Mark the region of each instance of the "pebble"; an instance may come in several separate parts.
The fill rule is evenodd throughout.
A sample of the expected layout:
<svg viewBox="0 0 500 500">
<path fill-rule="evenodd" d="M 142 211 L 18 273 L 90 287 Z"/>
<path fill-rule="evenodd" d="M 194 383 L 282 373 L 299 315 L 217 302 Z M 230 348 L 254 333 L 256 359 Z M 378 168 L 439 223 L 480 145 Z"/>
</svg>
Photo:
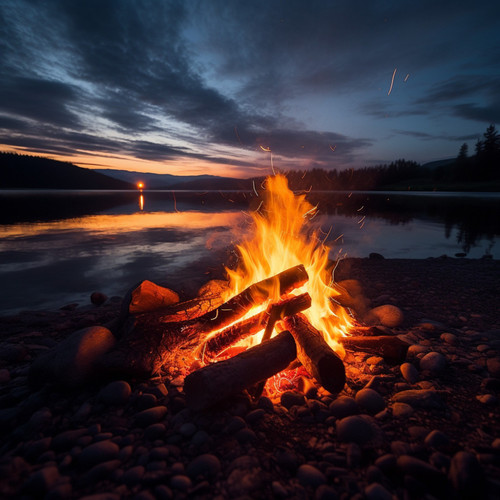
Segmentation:
<svg viewBox="0 0 500 500">
<path fill-rule="evenodd" d="M 445 406 L 438 392 L 430 389 L 422 389 L 420 390 L 408 390 L 397 393 L 392 397 L 393 402 L 407 403 L 414 408 L 437 409 L 441 409 Z"/>
<path fill-rule="evenodd" d="M 404 403 L 394 403 L 391 407 L 393 416 L 396 418 L 403 418 L 411 416 L 414 412 L 414 411 L 413 407 L 408 404 Z"/>
<path fill-rule="evenodd" d="M 443 333 L 442 335 L 441 333 L 440 339 L 444 341 L 446 343 L 450 345 L 455 345 L 458 343 L 458 339 L 457 336 L 451 333 Z"/>
<path fill-rule="evenodd" d="M 491 376 L 495 378 L 500 378 L 500 358 L 496 357 L 491 357 L 493 358 L 488 358 L 486 363 L 487 369 Z"/>
<path fill-rule="evenodd" d="M 364 409 L 369 413 L 373 415 L 381 411 L 385 408 L 385 402 L 383 398 L 379 393 L 374 390 L 369 388 L 365 388 L 358 391 L 355 397 L 355 401 L 360 407 Z"/>
<path fill-rule="evenodd" d="M 478 395 L 477 394 L 476 399 L 483 404 L 492 406 L 497 404 L 498 400 L 498 399 L 495 395 L 491 394 L 484 394 L 482 395 Z"/>
<path fill-rule="evenodd" d="M 316 488 L 321 485 L 326 484 L 327 480 L 326 476 L 319 470 L 315 467 L 308 464 L 304 464 L 298 467 L 297 473 L 297 477 L 299 481 L 303 486 Z"/>
<path fill-rule="evenodd" d="M 201 476 L 202 477 L 211 481 L 214 481 L 217 477 L 221 470 L 221 464 L 219 459 L 215 455 L 211 454 L 204 454 L 200 455 L 190 462 L 186 469 L 186 471 L 189 477 L 194 480 Z"/>
<path fill-rule="evenodd" d="M 108 440 L 91 444 L 82 450 L 78 457 L 78 462 L 87 467 L 90 467 L 96 464 L 117 458 L 119 454 L 119 447 L 113 441 Z"/>
<path fill-rule="evenodd" d="M 403 363 L 400 367 L 401 374 L 402 374 L 404 379 L 410 384 L 415 384 L 419 379 L 419 373 L 417 369 L 413 364 L 406 362 L 407 363 Z"/>
<path fill-rule="evenodd" d="M 393 496 L 387 489 L 378 482 L 375 482 L 365 487 L 364 492 L 366 500 L 392 500 Z"/>
<path fill-rule="evenodd" d="M 11 379 L 9 370 L 5 368 L 1 368 L 3 369 L 0 369 L 0 384 L 3 384 L 7 382 Z"/>
<path fill-rule="evenodd" d="M 48 492 L 56 483 L 59 479 L 60 475 L 56 466 L 47 466 L 31 474 L 23 488 L 24 491 L 37 496 Z"/>
<path fill-rule="evenodd" d="M 433 374 L 438 374 L 444 371 L 446 367 L 447 362 L 445 357 L 440 353 L 432 351 L 426 354 L 420 360 L 420 369 L 431 372 Z"/>
<path fill-rule="evenodd" d="M 129 486 L 133 486 L 140 483 L 144 475 L 145 471 L 145 467 L 141 465 L 132 467 L 125 472 L 121 477 L 121 482 Z"/>
<path fill-rule="evenodd" d="M 91 303 L 97 306 L 100 306 L 104 304 L 108 299 L 108 297 L 104 294 L 100 292 L 93 292 L 90 297 L 90 299 Z"/>
<path fill-rule="evenodd" d="M 349 416 L 354 415 L 359 413 L 359 408 L 356 402 L 352 397 L 346 396 L 340 396 L 329 405 L 329 410 L 331 414 L 335 417 L 339 419 Z"/>
<path fill-rule="evenodd" d="M 398 467 L 403 473 L 408 474 L 427 485 L 435 485 L 444 479 L 443 474 L 437 469 L 425 461 L 409 455 L 402 455 L 398 457 L 397 462 Z"/>
<path fill-rule="evenodd" d="M 141 411 L 135 415 L 135 422 L 138 426 L 142 427 L 146 427 L 150 425 L 158 422 L 164 418 L 167 413 L 167 408 L 164 406 L 157 406 Z"/>
<path fill-rule="evenodd" d="M 174 475 L 170 480 L 170 486 L 174 489 L 179 490 L 186 493 L 191 487 L 192 483 L 191 479 L 187 476 L 178 474 L 179 475 Z"/>
<path fill-rule="evenodd" d="M 338 495 L 336 490 L 331 486 L 327 485 L 321 485 L 316 489 L 315 496 L 315 500 L 337 500 L 339 499 L 339 495 Z"/>
<path fill-rule="evenodd" d="M 424 444 L 428 447 L 443 451 L 445 449 L 450 445 L 450 440 L 448 436 L 444 433 L 438 430 L 433 430 L 425 437 Z"/>
<path fill-rule="evenodd" d="M 131 388 L 128 382 L 119 380 L 111 382 L 107 385 L 101 389 L 98 395 L 98 401 L 108 405 L 112 405 L 121 406 L 127 403 L 130 397 L 131 393 Z"/>
<path fill-rule="evenodd" d="M 157 439 L 159 439 L 165 435 L 166 431 L 166 426 L 162 423 L 157 423 L 149 426 L 145 429 L 144 434 L 145 438 L 149 440 L 149 441 L 153 441 Z"/>
<path fill-rule="evenodd" d="M 340 441 L 345 442 L 354 442 L 360 445 L 366 444 L 368 442 L 375 436 L 374 426 L 377 424 L 372 424 L 367 416 L 353 415 L 344 418 L 338 421 L 336 425 L 337 436 Z"/>
<path fill-rule="evenodd" d="M 484 477 L 482 469 L 475 455 L 465 451 L 459 451 L 452 457 L 448 476 L 454 488 L 460 494 L 462 498 L 481 498 L 484 491 L 485 485 Z"/>
<path fill-rule="evenodd" d="M 401 309 L 396 306 L 390 304 L 386 304 L 373 308 L 368 314 L 365 320 L 368 324 L 379 324 L 387 327 L 394 328 L 399 326 L 403 323 L 404 319 L 404 315 Z"/>
<path fill-rule="evenodd" d="M 300 406 L 305 404 L 305 398 L 303 394 L 293 391 L 286 391 L 282 393 L 280 401 L 282 406 L 289 409 L 293 406 Z"/>
</svg>

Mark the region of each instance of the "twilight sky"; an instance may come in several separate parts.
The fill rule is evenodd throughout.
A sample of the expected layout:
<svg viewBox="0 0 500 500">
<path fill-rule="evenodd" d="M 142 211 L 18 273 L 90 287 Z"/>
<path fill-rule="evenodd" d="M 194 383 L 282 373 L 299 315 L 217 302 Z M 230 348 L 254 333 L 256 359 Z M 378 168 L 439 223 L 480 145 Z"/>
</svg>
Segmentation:
<svg viewBox="0 0 500 500">
<path fill-rule="evenodd" d="M 13 150 L 63 159 L 87 167 L 106 167 L 183 175 L 207 173 L 243 177 L 270 173 L 270 158 L 279 169 L 363 167 L 402 158 L 423 162 L 456 156 L 462 143 L 467 142 L 470 152 L 489 124 L 500 124 L 500 2 L 493 0 L 395 0 L 391 1 L 323 0 L 185 0 L 0 0 L 0 151 Z"/>
</svg>

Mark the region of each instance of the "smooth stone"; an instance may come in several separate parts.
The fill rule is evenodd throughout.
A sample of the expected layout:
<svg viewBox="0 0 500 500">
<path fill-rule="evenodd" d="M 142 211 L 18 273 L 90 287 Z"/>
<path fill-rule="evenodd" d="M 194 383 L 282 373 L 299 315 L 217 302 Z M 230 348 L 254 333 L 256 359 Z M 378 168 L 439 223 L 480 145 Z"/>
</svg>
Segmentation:
<svg viewBox="0 0 500 500">
<path fill-rule="evenodd" d="M 365 487 L 364 492 L 366 500 L 392 500 L 393 496 L 387 489 L 378 482 L 375 482 Z"/>
<path fill-rule="evenodd" d="M 280 403 L 281 401 L 281 405 L 288 409 L 289 409 L 293 406 L 300 406 L 305 404 L 305 399 L 304 395 L 295 391 L 285 391 L 281 396 Z"/>
<path fill-rule="evenodd" d="M 354 415 L 359 413 L 359 408 L 356 402 L 352 397 L 346 396 L 340 396 L 332 402 L 329 406 L 329 410 L 331 414 L 335 417 L 339 419 L 349 416 Z"/>
<path fill-rule="evenodd" d="M 167 413 L 167 408 L 164 406 L 157 406 L 141 411 L 135 415 L 135 422 L 138 426 L 142 427 L 146 427 L 155 423 L 157 423 L 165 417 Z"/>
<path fill-rule="evenodd" d="M 23 487 L 23 491 L 37 496 L 47 492 L 56 484 L 60 477 L 59 471 L 56 466 L 47 466 L 31 474 Z"/>
<path fill-rule="evenodd" d="M 397 470 L 397 457 L 391 453 L 387 453 L 377 458 L 374 463 L 378 467 L 385 473 L 390 474 Z"/>
<path fill-rule="evenodd" d="M 497 404 L 498 400 L 498 399 L 495 395 L 491 394 L 484 394 L 482 395 L 478 395 L 477 394 L 476 399 L 483 404 L 488 405 L 493 405 Z"/>
<path fill-rule="evenodd" d="M 78 462 L 87 467 L 95 465 L 99 463 L 111 460 L 118 458 L 120 449 L 117 444 L 109 440 L 91 444 L 82 450 L 78 457 Z"/>
<path fill-rule="evenodd" d="M 328 485 L 321 485 L 316 489 L 315 494 L 315 500 L 338 500 L 339 498 L 337 492 L 332 486 Z"/>
<path fill-rule="evenodd" d="M 90 295 L 90 299 L 91 303 L 97 306 L 101 306 L 102 305 L 108 300 L 108 296 L 101 292 L 94 292 Z"/>
<path fill-rule="evenodd" d="M 435 452 L 430 455 L 429 459 L 429 463 L 438 469 L 444 472 L 448 471 L 450 466 L 451 460 L 448 456 L 438 451 Z"/>
<path fill-rule="evenodd" d="M 75 446 L 78 439 L 87 433 L 87 429 L 77 429 L 73 430 L 65 431 L 55 436 L 52 440 L 52 448 L 57 451 L 65 451 L 70 449 Z"/>
<path fill-rule="evenodd" d="M 385 304 L 371 309 L 365 318 L 365 322 L 368 324 L 380 324 L 380 325 L 392 328 L 400 326 L 404 320 L 404 315 L 401 309 L 396 306 L 389 304 Z"/>
<path fill-rule="evenodd" d="M 179 427 L 179 432 L 182 436 L 187 437 L 189 437 L 195 434 L 197 430 L 198 430 L 196 425 L 194 423 L 190 422 L 185 422 L 187 423 L 182 424 L 180 428 Z"/>
<path fill-rule="evenodd" d="M 130 397 L 131 393 L 131 388 L 128 382 L 120 380 L 111 382 L 107 385 L 101 389 L 98 395 L 98 401 L 108 405 L 114 405 L 119 406 L 123 405 L 127 403 Z"/>
<path fill-rule="evenodd" d="M 423 356 L 420 360 L 420 369 L 431 372 L 433 374 L 438 374 L 442 372 L 446 367 L 447 362 L 445 357 L 440 353 L 432 351 Z"/>
<path fill-rule="evenodd" d="M 246 427 L 246 423 L 244 419 L 242 417 L 238 416 L 233 416 L 227 425 L 226 430 L 227 434 L 232 434 Z"/>
<path fill-rule="evenodd" d="M 36 358 L 30 367 L 29 380 L 33 385 L 38 386 L 46 382 L 52 382 L 70 388 L 77 387 L 94 380 L 98 380 L 101 374 L 97 366 L 102 356 L 115 345 L 116 339 L 108 328 L 100 326 L 94 326 L 77 331 L 48 351 Z"/>
<path fill-rule="evenodd" d="M 409 363 L 405 362 L 407 363 L 403 363 L 400 367 L 400 370 L 403 377 L 409 384 L 415 384 L 419 379 L 419 373 L 417 369 L 413 364 Z"/>
<path fill-rule="evenodd" d="M 458 343 L 458 339 L 457 336 L 451 333 L 443 333 L 442 335 L 441 333 L 440 339 L 444 341 L 446 343 L 450 345 L 455 345 Z"/>
<path fill-rule="evenodd" d="M 136 466 L 132 467 L 124 472 L 124 473 L 121 477 L 121 482 L 129 486 L 133 486 L 140 483 L 144 475 L 145 471 L 145 467 L 141 465 Z"/>
<path fill-rule="evenodd" d="M 391 406 L 392 410 L 393 417 L 398 418 L 403 418 L 411 416 L 414 412 L 414 411 L 413 407 L 408 404 L 404 403 L 395 403 Z"/>
<path fill-rule="evenodd" d="M 211 481 L 216 479 L 221 470 L 221 464 L 219 459 L 215 455 L 211 454 L 204 454 L 200 455 L 190 462 L 186 469 L 186 473 L 194 480 L 199 477 L 202 477 Z"/>
<path fill-rule="evenodd" d="M 369 253 L 369 259 L 376 260 L 383 260 L 386 258 L 381 254 L 376 252 L 373 252 Z"/>
<path fill-rule="evenodd" d="M 155 423 L 157 424 L 152 424 L 145 429 L 144 434 L 145 438 L 151 441 L 162 438 L 165 435 L 166 431 L 166 426 L 162 423 Z"/>
<path fill-rule="evenodd" d="M 459 451 L 452 457 L 448 477 L 455 490 L 464 498 L 481 498 L 485 488 L 485 480 L 483 471 L 479 462 L 474 454 L 464 451 Z"/>
<path fill-rule="evenodd" d="M 257 407 L 269 412 L 274 412 L 274 404 L 271 399 L 265 396 L 261 396 L 258 401 L 257 403 Z"/>
<path fill-rule="evenodd" d="M 408 474 L 427 485 L 435 485 L 444 478 L 443 473 L 425 461 L 409 455 L 402 455 L 398 457 L 397 462 L 398 467 L 403 473 Z"/>
<path fill-rule="evenodd" d="M 437 391 L 426 389 L 420 390 L 407 390 L 394 394 L 392 398 L 393 402 L 398 403 L 404 403 L 408 404 L 414 408 L 437 409 L 441 409 L 445 407 L 445 405 Z"/>
<path fill-rule="evenodd" d="M 264 417 L 266 413 L 264 409 L 260 408 L 258 408 L 248 413 L 245 418 L 246 422 L 252 425 L 257 423 Z"/>
<path fill-rule="evenodd" d="M 349 416 L 337 421 L 336 426 L 337 436 L 340 441 L 345 442 L 354 442 L 360 445 L 365 444 L 373 438 L 375 434 L 374 424 L 372 424 L 368 418 L 364 416 L 352 415 L 354 416 Z"/>
<path fill-rule="evenodd" d="M 381 411 L 385 408 L 385 402 L 383 398 L 379 393 L 374 390 L 369 388 L 365 388 L 358 391 L 355 397 L 355 401 L 359 406 L 363 408 L 369 413 L 373 415 Z"/>
<path fill-rule="evenodd" d="M 285 487 L 278 481 L 273 481 L 271 484 L 272 491 L 274 496 L 280 498 L 284 498 L 288 496 L 289 494 Z"/>
<path fill-rule="evenodd" d="M 491 376 L 495 378 L 500 378 L 500 358 L 496 357 L 492 357 L 494 358 L 488 358 L 486 363 L 487 369 Z"/>
<path fill-rule="evenodd" d="M 240 430 L 234 435 L 240 444 L 244 444 L 252 442 L 254 442 L 257 440 L 257 436 L 253 430 L 246 428 L 244 428 Z"/>
<path fill-rule="evenodd" d="M 447 448 L 450 444 L 450 440 L 448 436 L 444 433 L 438 430 L 433 430 L 425 437 L 424 444 L 429 447 L 438 450 L 442 450 Z"/>
<path fill-rule="evenodd" d="M 179 475 L 174 475 L 170 480 L 170 486 L 174 489 L 179 490 L 183 492 L 187 492 L 191 487 L 192 486 L 192 482 L 190 478 L 189 477 L 184 475 L 178 474 Z"/>
<path fill-rule="evenodd" d="M 327 483 L 327 478 L 320 470 L 315 467 L 308 464 L 304 464 L 298 467 L 297 473 L 297 477 L 299 481 L 303 486 L 316 488 L 319 486 Z"/>
<path fill-rule="evenodd" d="M 4 361 L 8 363 L 16 363 L 20 362 L 24 360 L 28 354 L 28 351 L 26 347 L 20 344 L 3 344 L 0 348 L 0 360 Z"/>
<path fill-rule="evenodd" d="M 198 430 L 193 436 L 191 440 L 191 444 L 195 446 L 200 447 L 208 444 L 213 440 L 207 432 L 203 430 Z"/>
<path fill-rule="evenodd" d="M 3 384 L 9 381 L 10 381 L 11 378 L 9 370 L 7 368 L 3 368 L 1 369 L 0 370 L 0 384 Z"/>
<path fill-rule="evenodd" d="M 114 459 L 116 460 L 112 460 L 100 463 L 94 466 L 87 472 L 82 476 L 82 482 L 89 483 L 95 483 L 102 480 L 107 479 L 121 464 L 120 460 Z"/>
</svg>

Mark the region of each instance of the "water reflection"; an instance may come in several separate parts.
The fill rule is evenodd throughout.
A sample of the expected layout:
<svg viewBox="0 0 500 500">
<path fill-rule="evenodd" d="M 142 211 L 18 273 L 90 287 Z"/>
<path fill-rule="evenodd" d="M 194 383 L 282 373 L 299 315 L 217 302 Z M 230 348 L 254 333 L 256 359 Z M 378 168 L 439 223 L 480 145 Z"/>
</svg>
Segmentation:
<svg viewBox="0 0 500 500">
<path fill-rule="evenodd" d="M 139 209 L 142 211 L 144 211 L 144 195 L 141 193 L 139 197 Z"/>
</svg>

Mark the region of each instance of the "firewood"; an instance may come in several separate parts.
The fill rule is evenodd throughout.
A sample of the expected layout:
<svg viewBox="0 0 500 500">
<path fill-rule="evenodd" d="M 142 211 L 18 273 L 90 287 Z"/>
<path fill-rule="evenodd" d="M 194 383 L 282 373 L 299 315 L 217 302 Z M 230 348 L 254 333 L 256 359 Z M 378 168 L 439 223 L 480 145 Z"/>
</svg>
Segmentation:
<svg viewBox="0 0 500 500">
<path fill-rule="evenodd" d="M 296 344 L 290 332 L 284 331 L 277 336 L 226 360 L 203 367 L 187 376 L 184 383 L 184 390 L 187 406 L 195 411 L 207 408 L 231 396 L 236 394 L 260 381 L 270 377 L 286 368 L 296 357 Z"/>
<path fill-rule="evenodd" d="M 253 306 L 261 304 L 270 298 L 271 291 L 277 288 L 281 296 L 301 286 L 309 279 L 304 267 L 300 265 L 291 268 L 279 274 L 252 285 L 217 308 L 192 320 L 177 322 L 172 321 L 172 316 L 161 309 L 129 317 L 123 328 L 123 332 L 115 348 L 103 358 L 101 368 L 108 377 L 132 377 L 145 378 L 159 372 L 162 366 L 167 364 L 178 367 L 193 362 L 196 352 L 196 347 L 205 341 L 210 332 L 223 328 L 245 315 Z"/>
<path fill-rule="evenodd" d="M 346 379 L 344 364 L 340 358 L 331 348 L 326 342 L 320 332 L 310 324 L 306 317 L 302 314 L 297 314 L 284 320 L 285 328 L 287 328 L 293 336 L 297 345 L 297 357 L 309 373 L 312 376 L 328 391 L 332 393 L 338 393 L 343 389 Z"/>
<path fill-rule="evenodd" d="M 129 313 L 134 314 L 141 313 L 157 309 L 174 304 L 179 302 L 179 298 L 178 294 L 171 290 L 160 286 L 148 280 L 143 280 L 132 292 L 129 307 Z"/>
<path fill-rule="evenodd" d="M 308 293 L 304 293 L 297 296 L 288 297 L 276 303 L 272 304 L 264 311 L 247 319 L 228 327 L 221 331 L 215 336 L 208 340 L 200 350 L 203 354 L 203 358 L 209 360 L 213 358 L 221 352 L 239 341 L 266 328 L 266 332 L 270 322 L 272 327 L 277 320 L 293 315 L 310 307 L 311 303 L 311 298 Z M 268 338 L 263 338 L 263 340 L 268 340 Z"/>
<path fill-rule="evenodd" d="M 339 340 L 347 351 L 361 351 L 377 355 L 383 357 L 388 363 L 398 363 L 405 360 L 409 344 L 396 336 L 384 335 L 380 336 L 355 336 L 345 337 Z"/>
</svg>

